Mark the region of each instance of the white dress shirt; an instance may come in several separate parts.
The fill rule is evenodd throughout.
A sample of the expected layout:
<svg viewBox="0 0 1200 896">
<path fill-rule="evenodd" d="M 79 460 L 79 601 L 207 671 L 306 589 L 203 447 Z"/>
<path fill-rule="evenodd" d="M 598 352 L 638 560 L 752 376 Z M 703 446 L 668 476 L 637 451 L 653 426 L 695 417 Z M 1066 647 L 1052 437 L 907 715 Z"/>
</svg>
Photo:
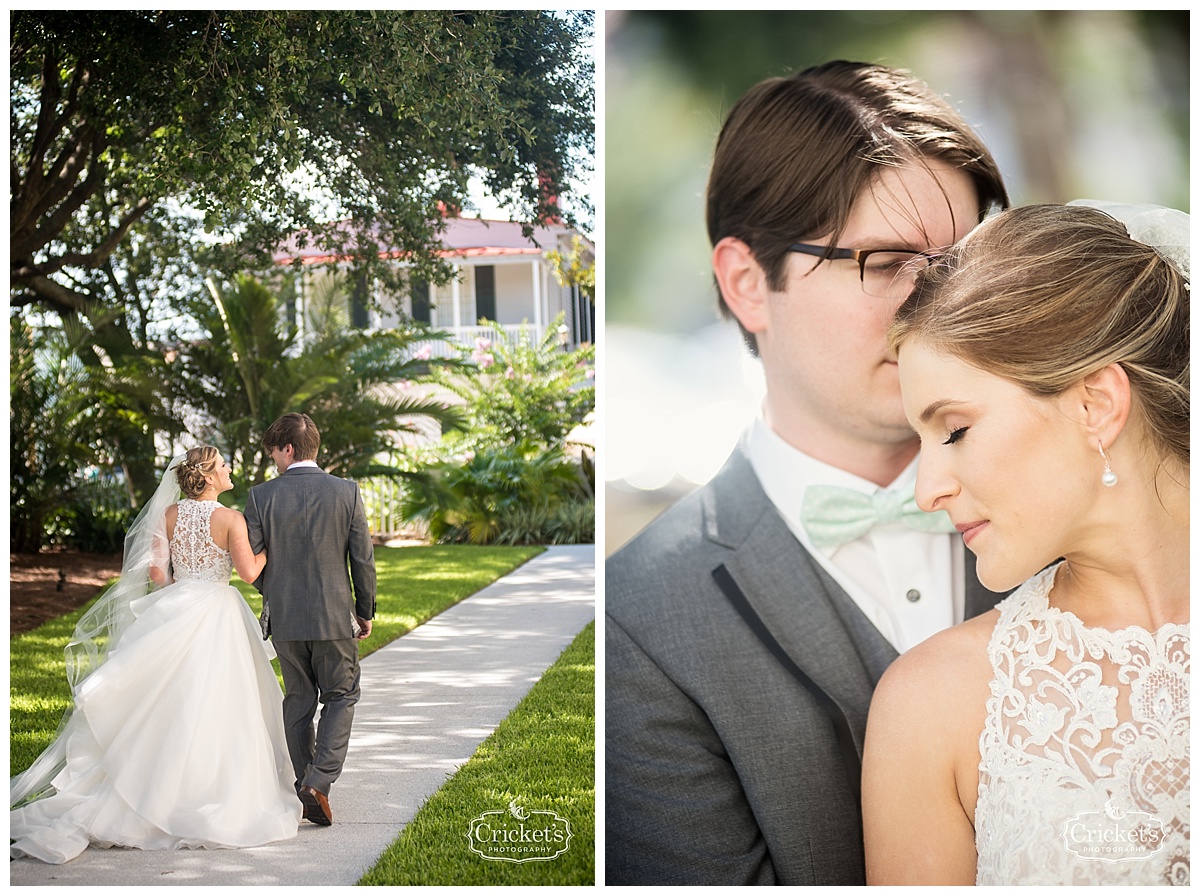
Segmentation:
<svg viewBox="0 0 1200 896">
<path fill-rule="evenodd" d="M 313 460 L 301 460 L 299 461 L 295 461 L 290 464 L 288 468 L 289 469 L 304 467 L 318 467 L 318 464 Z"/>
<path fill-rule="evenodd" d="M 745 451 L 764 490 L 799 542 L 846 592 L 900 653 L 940 631 L 964 620 L 963 546 L 959 535 L 916 532 L 897 521 L 878 525 L 861 537 L 845 544 L 822 548 L 814 546 L 800 519 L 805 488 L 814 485 L 840 486 L 870 495 L 884 490 L 873 483 L 808 456 L 787 443 L 759 417 L 744 436 Z M 916 459 L 886 489 L 911 492 L 916 477 Z"/>
</svg>

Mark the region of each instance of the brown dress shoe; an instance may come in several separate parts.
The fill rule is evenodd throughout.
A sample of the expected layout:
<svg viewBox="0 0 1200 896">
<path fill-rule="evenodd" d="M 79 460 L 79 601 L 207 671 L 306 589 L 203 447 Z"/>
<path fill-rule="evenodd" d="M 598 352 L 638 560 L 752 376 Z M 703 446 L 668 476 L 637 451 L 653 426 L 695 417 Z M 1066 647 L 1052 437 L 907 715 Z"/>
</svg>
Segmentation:
<svg viewBox="0 0 1200 896">
<path fill-rule="evenodd" d="M 328 826 L 332 824 L 332 815 L 326 795 L 309 786 L 304 786 L 299 791 L 299 797 L 303 805 L 303 818 L 323 826 Z"/>
</svg>

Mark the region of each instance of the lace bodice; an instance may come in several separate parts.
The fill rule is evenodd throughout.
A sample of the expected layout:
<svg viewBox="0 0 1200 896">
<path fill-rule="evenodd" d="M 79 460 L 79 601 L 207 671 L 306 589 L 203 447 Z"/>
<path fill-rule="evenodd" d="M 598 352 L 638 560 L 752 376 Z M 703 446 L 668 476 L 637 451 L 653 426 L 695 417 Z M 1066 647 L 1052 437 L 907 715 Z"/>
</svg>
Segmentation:
<svg viewBox="0 0 1200 896">
<path fill-rule="evenodd" d="M 1170 624 L 1153 633 L 1135 627 L 1113 632 L 1085 627 L 1076 616 L 1048 606 L 1057 566 L 1041 572 L 999 605 L 1000 617 L 988 647 L 994 671 L 981 744 L 981 763 L 975 816 L 978 884 L 1189 884 L 1190 875 L 1190 775 L 1189 726 L 1190 626 Z"/>
<path fill-rule="evenodd" d="M 199 501 L 185 499 L 178 502 L 178 513 L 170 548 L 171 559 L 175 580 L 189 579 L 223 583 L 228 583 L 231 577 L 233 564 L 230 552 L 220 548 L 212 541 L 210 522 L 211 514 L 221 505 L 216 501 Z"/>
</svg>

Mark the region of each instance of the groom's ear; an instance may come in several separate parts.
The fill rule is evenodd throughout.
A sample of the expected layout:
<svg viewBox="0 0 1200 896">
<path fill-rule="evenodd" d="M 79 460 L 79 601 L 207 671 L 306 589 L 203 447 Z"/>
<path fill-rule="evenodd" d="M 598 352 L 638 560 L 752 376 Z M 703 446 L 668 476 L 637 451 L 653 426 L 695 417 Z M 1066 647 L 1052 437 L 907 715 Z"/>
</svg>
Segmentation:
<svg viewBox="0 0 1200 896">
<path fill-rule="evenodd" d="M 734 237 L 724 237 L 714 247 L 711 260 L 715 278 L 726 305 L 746 332 L 757 335 L 765 330 L 767 322 L 767 298 L 769 291 L 765 273 L 757 261 L 752 250 L 745 242 Z"/>
</svg>

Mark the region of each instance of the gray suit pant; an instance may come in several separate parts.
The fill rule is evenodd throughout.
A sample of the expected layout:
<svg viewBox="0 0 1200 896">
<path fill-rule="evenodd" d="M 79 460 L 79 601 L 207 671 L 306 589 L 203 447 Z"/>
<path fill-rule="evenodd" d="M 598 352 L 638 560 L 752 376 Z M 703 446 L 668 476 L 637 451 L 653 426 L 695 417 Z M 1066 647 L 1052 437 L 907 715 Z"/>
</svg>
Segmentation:
<svg viewBox="0 0 1200 896">
<path fill-rule="evenodd" d="M 357 639 L 319 641 L 274 641 L 285 685 L 283 712 L 287 743 L 296 776 L 296 787 L 310 786 L 326 795 L 340 774 L 346 757 L 355 705 L 360 698 L 360 673 Z M 315 734 L 313 723 L 319 701 L 322 706 Z"/>
</svg>

